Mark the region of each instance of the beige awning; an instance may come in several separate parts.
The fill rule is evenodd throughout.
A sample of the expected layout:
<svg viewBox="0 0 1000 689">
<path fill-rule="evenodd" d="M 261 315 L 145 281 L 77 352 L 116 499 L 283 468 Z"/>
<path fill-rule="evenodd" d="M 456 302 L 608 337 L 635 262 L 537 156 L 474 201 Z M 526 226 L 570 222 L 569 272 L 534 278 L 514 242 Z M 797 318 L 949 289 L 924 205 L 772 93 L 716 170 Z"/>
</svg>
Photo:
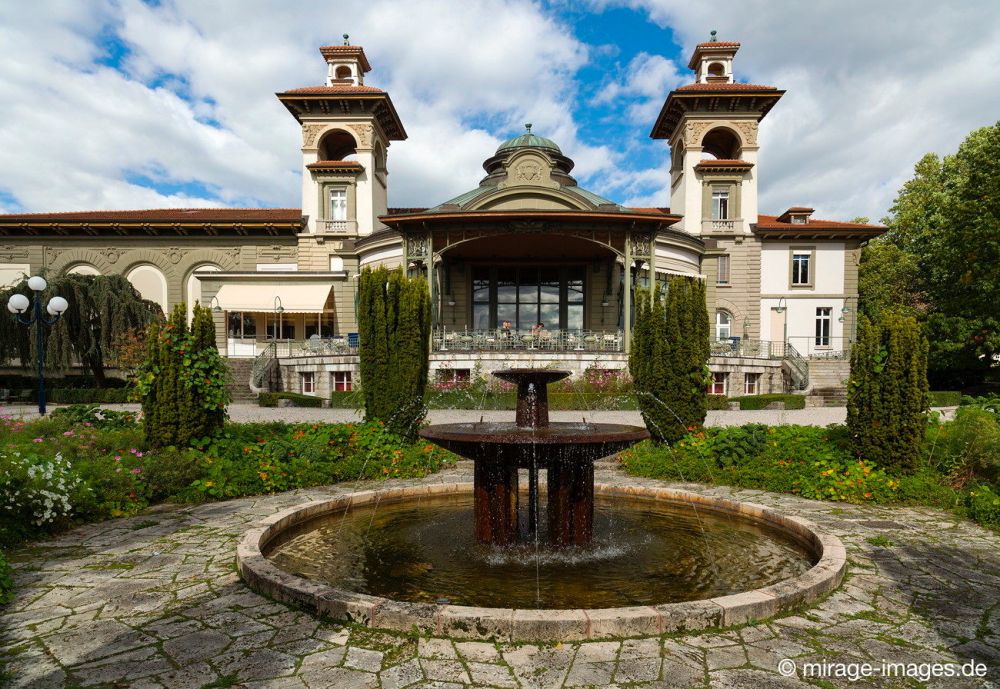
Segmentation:
<svg viewBox="0 0 1000 689">
<path fill-rule="evenodd" d="M 332 283 L 294 284 L 276 284 L 267 282 L 224 283 L 216 295 L 219 306 L 226 311 L 274 312 L 276 305 L 275 297 L 279 298 L 283 313 L 318 313 L 323 312 L 332 287 Z"/>
</svg>

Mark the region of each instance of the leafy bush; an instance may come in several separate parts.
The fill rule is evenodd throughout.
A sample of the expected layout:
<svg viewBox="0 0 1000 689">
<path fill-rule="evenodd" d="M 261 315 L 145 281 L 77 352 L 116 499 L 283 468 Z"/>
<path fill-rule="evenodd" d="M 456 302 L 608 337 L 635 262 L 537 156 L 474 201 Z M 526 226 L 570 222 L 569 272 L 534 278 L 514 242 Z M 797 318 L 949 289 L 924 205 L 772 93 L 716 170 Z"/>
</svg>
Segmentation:
<svg viewBox="0 0 1000 689">
<path fill-rule="evenodd" d="M 941 424 L 932 423 L 928 428 L 925 449 L 927 463 L 939 472 L 950 478 L 957 488 L 974 478 L 995 482 L 1000 480 L 1000 416 L 980 406 L 967 405 L 958 408 L 953 421 Z"/>
<path fill-rule="evenodd" d="M 724 395 L 707 395 L 706 400 L 708 410 L 728 410 L 729 408 L 730 399 Z"/>
<path fill-rule="evenodd" d="M 278 401 L 283 399 L 292 401 L 292 406 L 301 407 L 319 408 L 323 406 L 323 398 L 304 394 L 288 392 L 261 392 L 258 396 L 258 405 L 261 407 L 278 407 Z"/>
<path fill-rule="evenodd" d="M 767 408 L 768 405 L 774 402 L 784 402 L 784 408 L 788 410 L 799 409 L 805 409 L 805 396 L 792 394 L 777 394 L 766 394 L 740 397 L 735 400 L 739 402 L 741 410 L 759 410 Z"/>
<path fill-rule="evenodd" d="M 10 543 L 33 528 L 46 531 L 67 523 L 74 512 L 74 507 L 89 489 L 67 460 L 59 453 L 50 456 L 35 452 L 29 453 L 16 450 L 0 450 L 0 542 Z"/>
<path fill-rule="evenodd" d="M 1000 396 L 996 395 L 982 396 L 977 397 L 965 396 L 961 398 L 960 404 L 964 406 L 975 406 L 986 410 L 994 414 L 1000 414 Z"/>
<path fill-rule="evenodd" d="M 57 409 L 51 413 L 51 417 L 56 420 L 64 420 L 68 426 L 81 425 L 104 429 L 120 429 L 129 428 L 135 425 L 138 416 L 132 412 L 103 409 L 96 405 L 79 404 Z"/>
<path fill-rule="evenodd" d="M 957 391 L 928 391 L 929 406 L 934 407 L 938 407 L 957 406 L 961 404 L 962 396 L 961 392 Z"/>
<path fill-rule="evenodd" d="M 968 515 L 976 522 L 994 528 L 1000 528 L 1000 490 L 985 484 L 980 484 L 973 487 L 967 495 L 966 504 Z"/>
<path fill-rule="evenodd" d="M 2 551 L 0 551 L 0 608 L 13 600 L 14 595 L 14 583 L 11 569 Z"/>
</svg>

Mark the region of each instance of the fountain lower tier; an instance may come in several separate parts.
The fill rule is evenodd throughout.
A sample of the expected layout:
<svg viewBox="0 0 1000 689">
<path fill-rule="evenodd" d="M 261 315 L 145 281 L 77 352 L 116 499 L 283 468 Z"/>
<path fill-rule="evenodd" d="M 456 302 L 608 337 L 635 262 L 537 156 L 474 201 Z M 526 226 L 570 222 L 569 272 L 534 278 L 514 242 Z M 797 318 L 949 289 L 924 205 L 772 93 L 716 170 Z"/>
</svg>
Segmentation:
<svg viewBox="0 0 1000 689">
<path fill-rule="evenodd" d="M 430 426 L 419 433 L 422 437 L 475 462 L 474 514 L 476 541 L 505 546 L 536 534 L 538 513 L 538 471 L 547 470 L 547 511 L 549 540 L 556 546 L 584 545 L 590 542 L 593 534 L 594 460 L 616 453 L 649 436 L 645 429 L 626 425 L 587 423 L 552 423 L 539 428 L 524 428 L 511 423 L 461 423 Z M 526 534 L 519 533 L 519 469 L 527 469 L 529 481 Z"/>
</svg>

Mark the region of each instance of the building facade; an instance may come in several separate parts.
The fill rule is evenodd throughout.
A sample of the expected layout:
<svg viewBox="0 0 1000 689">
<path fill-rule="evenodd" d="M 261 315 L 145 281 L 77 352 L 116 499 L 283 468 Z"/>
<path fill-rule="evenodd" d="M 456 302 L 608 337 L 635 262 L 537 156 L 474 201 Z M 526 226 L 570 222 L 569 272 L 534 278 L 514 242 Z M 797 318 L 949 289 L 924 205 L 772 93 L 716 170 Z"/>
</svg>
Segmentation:
<svg viewBox="0 0 1000 689">
<path fill-rule="evenodd" d="M 358 382 L 355 305 L 359 272 L 366 266 L 402 266 L 430 281 L 433 309 L 432 369 L 438 379 L 455 380 L 510 364 L 622 370 L 626 365 L 637 289 L 672 275 L 694 276 L 707 282 L 707 307 L 713 321 L 712 392 L 729 396 L 842 387 L 857 312 L 857 272 L 861 246 L 884 227 L 814 219 L 809 207 L 794 207 L 772 216 L 758 211 L 758 127 L 785 92 L 773 87 L 735 82 L 733 64 L 739 43 L 713 41 L 697 45 L 689 63 L 695 81 L 669 93 L 650 134 L 670 146 L 671 208 L 626 208 L 576 184 L 572 163 L 554 142 L 530 131 L 506 141 L 482 163 L 486 174 L 475 189 L 427 208 L 388 208 L 389 149 L 407 134 L 387 92 L 364 83 L 371 66 L 362 47 L 347 44 L 320 48 L 327 65 L 326 83 L 276 94 L 302 130 L 302 207 L 294 209 L 177 209 L 0 215 L 0 287 L 39 271 L 126 275 L 142 295 L 169 310 L 177 303 L 199 301 L 215 309 L 219 346 L 251 389 L 273 386 L 317 396 L 354 387 Z"/>
</svg>

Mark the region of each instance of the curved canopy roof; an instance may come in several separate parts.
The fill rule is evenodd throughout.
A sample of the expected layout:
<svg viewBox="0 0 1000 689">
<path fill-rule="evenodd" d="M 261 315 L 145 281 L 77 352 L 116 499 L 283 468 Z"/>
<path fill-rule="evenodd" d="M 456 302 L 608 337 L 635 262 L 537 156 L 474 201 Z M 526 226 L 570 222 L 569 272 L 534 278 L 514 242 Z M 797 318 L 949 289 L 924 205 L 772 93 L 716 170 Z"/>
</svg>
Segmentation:
<svg viewBox="0 0 1000 689">
<path fill-rule="evenodd" d="M 531 132 L 531 123 L 525 125 L 526 127 L 526 133 L 509 139 L 500 145 L 495 153 L 498 155 L 519 148 L 536 148 L 547 149 L 559 154 L 561 154 L 561 150 L 558 145 L 550 139 L 536 135 Z"/>
</svg>

